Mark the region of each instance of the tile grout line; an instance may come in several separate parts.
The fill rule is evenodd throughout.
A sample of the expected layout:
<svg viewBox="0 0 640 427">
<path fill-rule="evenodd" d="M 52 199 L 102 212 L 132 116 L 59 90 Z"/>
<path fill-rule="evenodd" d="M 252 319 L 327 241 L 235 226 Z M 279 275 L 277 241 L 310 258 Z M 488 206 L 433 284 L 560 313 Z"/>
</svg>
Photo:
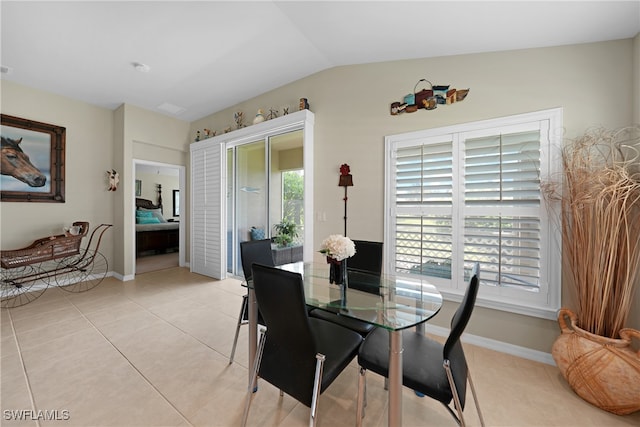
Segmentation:
<svg viewBox="0 0 640 427">
<path fill-rule="evenodd" d="M 17 333 L 14 326 L 14 322 L 13 318 L 11 314 L 11 310 L 7 310 L 10 322 L 11 327 L 14 337 L 14 341 L 16 345 L 21 366 L 28 391 L 32 409 L 35 413 L 37 410 L 30 381 L 26 369 L 23 358 L 21 347 L 18 338 Z M 36 426 L 40 427 L 39 417 L 36 417 Z"/>
<path fill-rule="evenodd" d="M 186 331 L 157 314 L 149 308 L 142 305 L 136 301 L 128 297 L 127 298 L 128 300 L 134 304 L 135 304 L 149 313 L 163 322 L 167 324 L 181 332 L 187 335 L 206 347 L 210 349 L 221 356 L 227 358 L 227 356 L 211 346 L 197 337 Z M 235 295 L 234 293 L 224 289 L 220 289 L 223 291 Z M 229 316 L 233 319 L 236 318 L 233 316 Z"/>
<path fill-rule="evenodd" d="M 91 320 L 87 318 L 80 308 L 73 303 L 67 296 L 63 296 L 80 314 L 102 337 L 108 343 L 113 347 L 140 376 L 150 386 L 157 392 L 160 397 L 172 407 L 189 426 L 194 427 L 194 426 L 189 420 L 167 397 L 127 358 L 127 357 L 114 343 L 109 340 Z"/>
<path fill-rule="evenodd" d="M 212 347 L 208 344 L 195 336 L 184 330 L 176 325 L 165 319 L 150 309 L 140 304 L 136 301 L 131 299 L 132 298 L 127 297 L 132 303 L 137 305 L 158 319 L 177 330 L 187 335 L 193 339 L 221 356 L 226 357 L 224 354 Z"/>
</svg>

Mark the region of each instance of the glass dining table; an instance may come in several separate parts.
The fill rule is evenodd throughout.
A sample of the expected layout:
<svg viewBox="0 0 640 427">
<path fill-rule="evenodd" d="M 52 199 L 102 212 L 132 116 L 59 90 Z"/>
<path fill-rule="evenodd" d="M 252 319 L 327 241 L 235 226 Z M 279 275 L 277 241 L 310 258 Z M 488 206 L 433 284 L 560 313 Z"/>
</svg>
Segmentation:
<svg viewBox="0 0 640 427">
<path fill-rule="evenodd" d="M 424 280 L 384 274 L 380 275 L 356 271 L 348 271 L 346 285 L 329 284 L 329 266 L 324 263 L 304 263 L 300 262 L 278 266 L 285 270 L 301 273 L 303 280 L 306 304 L 311 307 L 329 311 L 366 322 L 378 327 L 389 330 L 389 335 L 388 426 L 402 426 L 402 330 L 413 327 L 419 327 L 437 313 L 442 305 L 442 297 L 436 287 Z M 249 366 L 253 365 L 257 349 L 257 305 L 251 281 L 248 285 L 249 303 Z M 249 381 L 251 381 L 251 369 L 249 369 Z"/>
</svg>

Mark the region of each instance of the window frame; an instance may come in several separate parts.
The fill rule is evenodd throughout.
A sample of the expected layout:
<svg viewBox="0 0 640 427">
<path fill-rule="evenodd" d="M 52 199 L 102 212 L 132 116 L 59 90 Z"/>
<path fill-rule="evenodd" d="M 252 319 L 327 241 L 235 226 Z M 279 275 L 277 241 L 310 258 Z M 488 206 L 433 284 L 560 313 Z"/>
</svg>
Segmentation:
<svg viewBox="0 0 640 427">
<path fill-rule="evenodd" d="M 540 126 L 541 141 L 540 150 L 540 179 L 542 184 L 556 182 L 561 173 L 561 150 L 563 130 L 562 107 L 541 111 L 393 135 L 385 136 L 385 219 L 384 223 L 385 249 L 385 271 L 395 272 L 396 220 L 399 210 L 396 205 L 396 153 L 399 148 L 420 147 L 427 141 L 443 141 L 450 138 L 453 142 L 453 193 L 454 205 L 451 210 L 453 228 L 457 224 L 464 225 L 465 204 L 464 189 L 464 157 L 463 140 L 467 137 L 493 133 L 500 134 L 500 130 L 527 127 L 534 123 Z M 540 189 L 540 206 L 537 210 L 540 224 L 540 289 L 536 294 L 515 288 L 481 286 L 477 299 L 477 305 L 493 309 L 555 320 L 561 301 L 561 250 L 559 210 L 557 203 L 548 200 Z M 452 258 L 451 279 L 424 276 L 426 280 L 436 285 L 446 300 L 457 301 L 462 299 L 466 285 L 459 263 L 455 254 Z M 452 238 L 452 252 L 456 254 L 464 250 L 464 234 L 454 231 Z M 434 213 L 433 209 L 423 209 L 424 213 Z"/>
</svg>

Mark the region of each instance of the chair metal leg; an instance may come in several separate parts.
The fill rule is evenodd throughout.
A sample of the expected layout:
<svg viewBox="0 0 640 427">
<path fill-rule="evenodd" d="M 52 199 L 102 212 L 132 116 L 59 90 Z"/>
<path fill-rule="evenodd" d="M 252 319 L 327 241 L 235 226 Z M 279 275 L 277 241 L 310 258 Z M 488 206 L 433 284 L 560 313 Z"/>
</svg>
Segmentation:
<svg viewBox="0 0 640 427">
<path fill-rule="evenodd" d="M 242 321 L 244 312 L 247 308 L 248 303 L 248 299 L 246 295 L 244 295 L 243 298 L 237 324 L 232 350 L 229 361 L 229 365 L 233 363 L 235 353 L 241 325 L 245 322 Z"/>
<path fill-rule="evenodd" d="M 266 335 L 265 331 L 261 331 L 259 340 L 258 347 L 255 359 L 252 373 L 251 378 L 248 385 L 246 401 L 241 426 L 245 427 L 248 419 L 249 409 L 251 404 L 254 391 L 253 385 L 256 381 L 258 374 L 266 339 Z"/>
<path fill-rule="evenodd" d="M 470 385 L 474 400 L 477 412 L 480 419 L 481 425 L 483 427 L 485 426 L 484 421 L 479 404 L 476 393 L 474 385 L 472 381 L 471 375 L 469 370 L 468 369 L 467 377 Z"/>
<path fill-rule="evenodd" d="M 316 355 L 316 367 L 315 372 L 313 393 L 312 397 L 309 427 L 316 427 L 317 416 L 317 412 L 318 402 L 321 390 L 321 385 L 323 372 L 323 368 L 326 357 L 322 354 L 318 353 Z"/>
<path fill-rule="evenodd" d="M 465 427 L 466 423 L 465 423 L 462 409 L 458 393 L 455 384 L 451 370 L 450 365 L 450 360 L 445 359 L 443 363 L 452 392 L 454 400 L 454 404 L 456 409 L 458 413 L 458 418 L 453 412 L 448 405 L 445 405 L 449 410 L 456 420 L 461 427 Z M 477 398 L 473 384 L 471 380 L 469 372 L 467 371 L 467 379 L 470 384 L 476 407 L 481 423 L 482 427 L 484 427 L 484 422 L 478 403 Z"/>
<path fill-rule="evenodd" d="M 449 360 L 445 359 L 443 363 L 452 392 L 454 400 L 455 407 L 458 413 L 457 417 L 448 405 L 445 406 L 456 420 L 460 426 L 464 427 L 466 425 L 464 419 L 461 405 L 451 370 Z M 469 370 L 467 370 L 467 379 L 470 385 L 476 408 L 482 427 L 485 426 L 483 417 L 479 405 L 479 403 L 471 377 Z"/>
<path fill-rule="evenodd" d="M 356 422 L 356 427 L 362 427 L 362 420 L 364 417 L 364 407 L 366 404 L 366 369 L 360 367 L 359 370 L 358 393 L 357 403 Z"/>
<path fill-rule="evenodd" d="M 458 423 L 461 427 L 465 427 L 465 424 L 463 416 L 462 409 L 460 402 L 458 393 L 455 384 L 451 370 L 450 365 L 450 361 L 446 358 L 443 363 L 443 366 L 446 372 L 448 380 L 452 393 L 454 401 L 454 405 L 458 413 L 457 418 L 451 409 L 450 412 L 454 417 Z"/>
</svg>

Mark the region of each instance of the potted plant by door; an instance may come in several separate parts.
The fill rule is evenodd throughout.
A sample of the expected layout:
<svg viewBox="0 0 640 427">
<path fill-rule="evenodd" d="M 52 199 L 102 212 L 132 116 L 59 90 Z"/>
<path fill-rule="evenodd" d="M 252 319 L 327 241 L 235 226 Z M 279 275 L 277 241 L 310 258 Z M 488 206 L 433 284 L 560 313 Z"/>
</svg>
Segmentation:
<svg viewBox="0 0 640 427">
<path fill-rule="evenodd" d="M 561 204 L 563 267 L 565 280 L 569 280 L 575 311 L 565 307 L 559 311 L 558 320 L 562 332 L 553 345 L 552 354 L 563 376 L 578 395 L 595 406 L 616 414 L 623 415 L 640 410 L 640 351 L 633 349 L 640 341 L 640 331 L 626 327 L 640 275 L 640 126 L 614 131 L 596 130 L 568 143 L 563 150 L 563 191 L 558 191 L 556 186 L 550 185 L 547 194 Z"/>
<path fill-rule="evenodd" d="M 297 226 L 294 222 L 283 219 L 282 222 L 275 225 L 276 236 L 274 237 L 274 241 L 279 247 L 283 247 L 290 246 L 294 241 L 298 237 Z"/>
</svg>

